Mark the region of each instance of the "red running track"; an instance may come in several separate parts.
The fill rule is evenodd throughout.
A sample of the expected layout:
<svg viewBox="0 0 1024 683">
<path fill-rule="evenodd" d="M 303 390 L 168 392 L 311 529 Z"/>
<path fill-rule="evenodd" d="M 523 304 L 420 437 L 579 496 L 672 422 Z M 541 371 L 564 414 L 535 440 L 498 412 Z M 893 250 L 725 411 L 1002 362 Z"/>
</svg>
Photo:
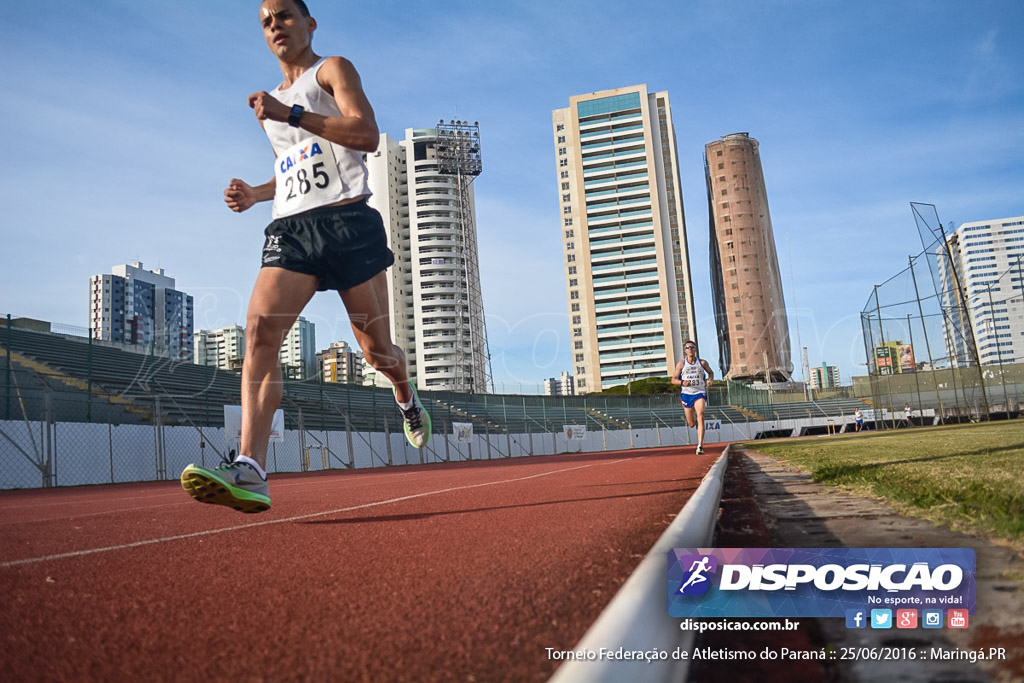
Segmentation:
<svg viewBox="0 0 1024 683">
<path fill-rule="evenodd" d="M 254 516 L 193 502 L 175 482 L 0 493 L 0 677 L 6 680 L 249 680 L 438 681 L 547 680 L 559 662 L 548 660 L 546 648 L 571 649 L 688 499 L 722 449 L 697 457 L 691 447 L 271 477 L 272 511 Z"/>
</svg>

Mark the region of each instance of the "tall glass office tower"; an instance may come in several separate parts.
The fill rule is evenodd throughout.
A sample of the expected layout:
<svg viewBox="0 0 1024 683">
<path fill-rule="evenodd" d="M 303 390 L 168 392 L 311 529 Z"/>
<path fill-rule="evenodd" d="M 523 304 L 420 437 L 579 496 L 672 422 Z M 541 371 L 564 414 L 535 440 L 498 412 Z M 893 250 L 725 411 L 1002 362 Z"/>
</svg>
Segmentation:
<svg viewBox="0 0 1024 683">
<path fill-rule="evenodd" d="M 570 107 L 553 111 L 553 130 L 570 322 L 570 340 L 577 393 L 595 392 L 641 378 L 667 375 L 682 356 L 683 342 L 696 336 L 681 187 L 668 92 L 649 93 L 644 84 L 570 97 Z"/>
</svg>

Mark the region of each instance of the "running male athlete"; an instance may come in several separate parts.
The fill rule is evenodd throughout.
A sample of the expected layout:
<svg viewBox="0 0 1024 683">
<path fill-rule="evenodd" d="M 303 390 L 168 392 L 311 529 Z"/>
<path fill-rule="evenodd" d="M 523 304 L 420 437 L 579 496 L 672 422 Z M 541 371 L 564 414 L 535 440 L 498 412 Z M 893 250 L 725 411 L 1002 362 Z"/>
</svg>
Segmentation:
<svg viewBox="0 0 1024 683">
<path fill-rule="evenodd" d="M 681 386 L 680 398 L 689 428 L 696 426 L 698 434 L 697 455 L 702 455 L 705 432 L 704 418 L 707 396 L 707 387 L 712 385 L 714 374 L 706 361 L 697 357 L 697 348 L 694 341 L 688 339 L 684 344 L 684 358 L 678 362 L 671 378 L 673 384 Z"/>
<path fill-rule="evenodd" d="M 272 418 L 282 396 L 279 350 L 287 332 L 316 291 L 337 290 L 347 310 L 354 333 L 367 362 L 392 381 L 409 442 L 418 449 L 427 445 L 432 423 L 408 377 L 404 353 L 392 344 L 385 271 L 394 262 L 380 214 L 365 203 L 370 193 L 362 153 L 377 150 L 379 130 L 355 68 L 344 57 L 320 57 L 312 51 L 311 40 L 317 25 L 303 0 L 264 0 L 259 9 L 259 18 L 268 48 L 278 59 L 284 80 L 274 91 L 250 94 L 248 102 L 269 138 L 276 156 L 273 179 L 256 187 L 233 178 L 224 193 L 228 208 L 239 213 L 262 201 L 273 201 L 273 221 L 267 228 L 261 268 L 251 296 L 247 316 L 246 349 L 242 375 L 242 420 L 240 454 L 234 462 L 209 469 L 190 464 L 181 475 L 182 487 L 197 501 L 228 506 L 243 512 L 260 512 L 271 507 L 265 469 Z"/>
</svg>

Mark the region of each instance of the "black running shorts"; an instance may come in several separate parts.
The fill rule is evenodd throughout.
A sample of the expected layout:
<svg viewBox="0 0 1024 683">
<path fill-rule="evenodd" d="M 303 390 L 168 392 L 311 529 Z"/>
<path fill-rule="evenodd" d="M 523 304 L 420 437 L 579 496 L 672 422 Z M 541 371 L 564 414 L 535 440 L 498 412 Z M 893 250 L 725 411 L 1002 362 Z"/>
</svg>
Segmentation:
<svg viewBox="0 0 1024 683">
<path fill-rule="evenodd" d="M 321 207 L 275 220 L 265 229 L 266 239 L 262 256 L 262 267 L 279 267 L 291 271 L 313 275 L 319 278 L 318 291 L 333 290 L 345 290 L 365 282 L 394 263 L 394 255 L 387 245 L 387 236 L 380 214 L 363 200 L 343 205 Z"/>
</svg>

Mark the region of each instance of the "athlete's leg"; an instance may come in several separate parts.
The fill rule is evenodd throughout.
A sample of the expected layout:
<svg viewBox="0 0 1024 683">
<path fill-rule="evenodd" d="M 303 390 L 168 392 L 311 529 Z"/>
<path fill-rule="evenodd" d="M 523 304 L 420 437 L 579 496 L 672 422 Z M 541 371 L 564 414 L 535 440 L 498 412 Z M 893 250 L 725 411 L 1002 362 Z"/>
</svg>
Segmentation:
<svg viewBox="0 0 1024 683">
<path fill-rule="evenodd" d="M 683 405 L 685 418 L 687 422 L 688 427 L 692 428 L 696 425 L 695 416 L 695 409 L 692 407 L 686 407 L 685 404 Z"/>
<path fill-rule="evenodd" d="M 283 340 L 306 304 L 317 290 L 318 280 L 316 276 L 271 267 L 261 269 L 254 286 L 247 314 L 246 351 L 242 375 L 242 429 L 240 453 L 252 458 L 265 468 L 267 451 L 273 416 L 280 403 L 282 388 L 279 354 Z"/>
<path fill-rule="evenodd" d="M 705 424 L 704 419 L 706 402 L 704 398 L 699 398 L 694 403 L 694 410 L 696 414 L 696 418 L 698 435 L 698 447 L 702 447 L 705 434 Z"/>
<path fill-rule="evenodd" d="M 353 331 L 367 362 L 391 381 L 395 388 L 396 398 L 403 403 L 411 401 L 413 397 L 409 384 L 405 357 L 401 349 L 392 343 L 388 303 L 386 274 L 382 271 L 369 280 L 339 293 L 348 312 Z"/>
</svg>

